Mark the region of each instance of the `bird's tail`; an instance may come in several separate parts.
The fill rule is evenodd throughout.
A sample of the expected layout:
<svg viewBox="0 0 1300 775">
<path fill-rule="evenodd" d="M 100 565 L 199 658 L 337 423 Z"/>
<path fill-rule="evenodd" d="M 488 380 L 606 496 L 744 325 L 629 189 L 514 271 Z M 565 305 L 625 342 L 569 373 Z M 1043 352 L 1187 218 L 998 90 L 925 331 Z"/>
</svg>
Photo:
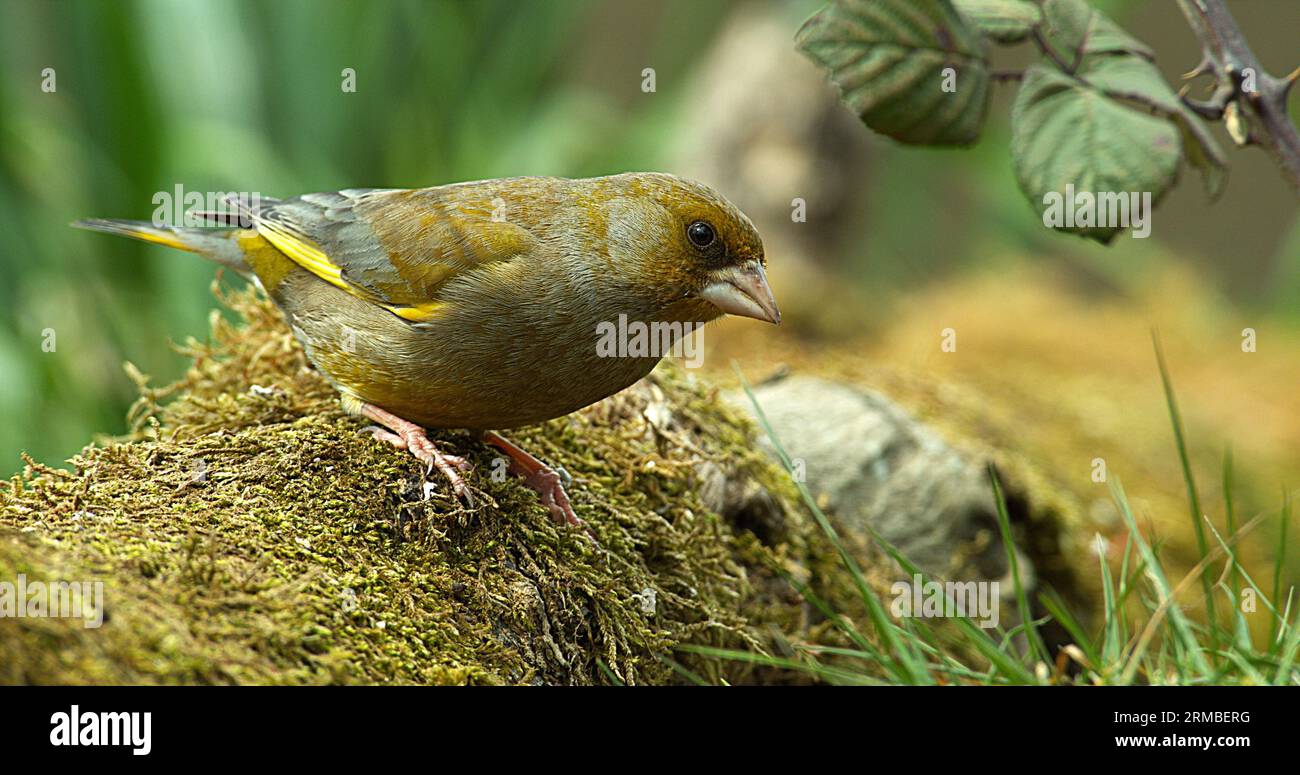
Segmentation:
<svg viewBox="0 0 1300 775">
<path fill-rule="evenodd" d="M 248 274 L 252 271 L 245 261 L 243 252 L 237 239 L 243 230 L 235 228 L 185 228 L 166 226 L 158 227 L 146 221 L 111 219 L 87 219 L 71 223 L 74 227 L 118 235 L 195 253 L 242 274 Z"/>
</svg>

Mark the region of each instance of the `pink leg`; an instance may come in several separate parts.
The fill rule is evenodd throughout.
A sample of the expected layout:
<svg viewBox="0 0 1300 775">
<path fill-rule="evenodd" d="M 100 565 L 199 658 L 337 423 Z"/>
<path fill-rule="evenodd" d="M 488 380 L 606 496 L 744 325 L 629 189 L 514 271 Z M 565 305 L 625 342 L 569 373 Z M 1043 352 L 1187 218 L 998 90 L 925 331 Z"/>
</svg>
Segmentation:
<svg viewBox="0 0 1300 775">
<path fill-rule="evenodd" d="M 563 488 L 560 475 L 554 470 L 541 461 L 496 432 L 486 430 L 480 437 L 482 441 L 499 449 L 510 459 L 510 471 L 523 478 L 526 485 L 537 492 L 543 505 L 549 510 L 553 519 L 559 524 L 586 528 L 586 524 L 576 515 Z"/>
<path fill-rule="evenodd" d="M 443 453 L 429 440 L 423 428 L 371 404 L 363 404 L 361 414 L 378 423 L 383 427 L 372 427 L 371 431 L 375 437 L 400 449 L 405 449 L 427 466 L 430 472 L 436 467 L 448 481 L 457 497 L 468 506 L 474 506 L 473 497 L 461 474 L 472 470 L 471 464 L 463 458 Z"/>
</svg>

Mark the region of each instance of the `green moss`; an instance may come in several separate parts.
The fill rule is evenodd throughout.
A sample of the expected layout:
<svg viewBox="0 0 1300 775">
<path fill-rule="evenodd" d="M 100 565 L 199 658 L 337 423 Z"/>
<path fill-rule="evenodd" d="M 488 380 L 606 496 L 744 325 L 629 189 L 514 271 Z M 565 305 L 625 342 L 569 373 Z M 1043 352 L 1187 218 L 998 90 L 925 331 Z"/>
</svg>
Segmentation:
<svg viewBox="0 0 1300 775">
<path fill-rule="evenodd" d="M 210 342 L 184 346 L 194 365 L 182 382 L 157 390 L 136 374 L 143 396 L 132 410 L 133 436 L 84 448 L 68 471 L 35 463 L 0 489 L 0 577 L 103 581 L 108 620 L 97 630 L 70 619 L 0 619 L 0 681 L 65 683 L 602 683 L 648 684 L 677 680 L 665 658 L 685 642 L 771 650 L 810 634 L 807 606 L 774 569 L 808 580 L 830 599 L 850 605 L 849 586 L 780 472 L 755 450 L 752 428 L 702 384 L 676 369 L 662 368 L 641 384 L 579 413 L 513 434 L 516 442 L 575 477 L 569 494 L 600 542 L 552 524 L 533 494 L 511 477 L 492 477 L 494 453 L 462 432 L 442 432 L 430 437 L 474 461 L 478 507 L 466 510 L 437 481 L 426 500 L 422 468 L 414 459 L 361 433 L 362 422 L 342 415 L 333 391 L 308 364 L 273 307 L 246 290 L 222 298 L 244 321 L 234 325 L 214 311 Z M 750 667 L 682 655 L 680 659 L 705 677 L 740 682 L 768 679 Z M 701 495 L 722 482 L 726 498 Z"/>
</svg>

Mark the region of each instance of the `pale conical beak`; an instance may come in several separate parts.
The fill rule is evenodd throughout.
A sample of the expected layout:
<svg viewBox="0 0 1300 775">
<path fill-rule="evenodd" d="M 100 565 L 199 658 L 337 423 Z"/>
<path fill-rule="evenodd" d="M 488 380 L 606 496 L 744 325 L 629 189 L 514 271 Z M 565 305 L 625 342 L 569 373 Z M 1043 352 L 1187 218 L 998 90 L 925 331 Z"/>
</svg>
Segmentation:
<svg viewBox="0 0 1300 775">
<path fill-rule="evenodd" d="M 714 280 L 698 293 L 699 297 L 709 302 L 726 314 L 748 317 L 776 324 L 780 323 L 781 316 L 761 264 L 756 261 L 747 261 L 741 264 L 721 270 L 714 275 Z"/>
</svg>

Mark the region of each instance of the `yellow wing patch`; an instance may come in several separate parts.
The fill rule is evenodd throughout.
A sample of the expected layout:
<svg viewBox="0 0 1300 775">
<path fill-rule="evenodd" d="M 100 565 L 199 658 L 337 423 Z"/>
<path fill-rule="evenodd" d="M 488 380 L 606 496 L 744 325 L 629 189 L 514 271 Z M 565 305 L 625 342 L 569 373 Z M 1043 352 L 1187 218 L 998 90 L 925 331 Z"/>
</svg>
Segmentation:
<svg viewBox="0 0 1300 775">
<path fill-rule="evenodd" d="M 298 264 L 319 277 L 344 290 L 355 293 L 355 289 L 343 280 L 341 268 L 335 264 L 316 246 L 283 229 L 273 222 L 258 220 L 257 230 L 278 249 Z"/>
<path fill-rule="evenodd" d="M 342 278 L 342 269 L 314 244 L 291 233 L 273 222 L 259 220 L 257 224 L 258 231 L 273 245 L 297 264 L 324 280 L 360 298 L 375 303 L 375 299 Z M 383 308 L 404 319 L 413 322 L 427 322 L 435 317 L 442 305 L 436 301 L 416 305 L 406 306 L 379 304 Z"/>
<path fill-rule="evenodd" d="M 406 320 L 413 322 L 428 322 L 436 317 L 444 305 L 439 302 L 429 302 L 411 306 L 385 306 L 389 311 Z"/>
</svg>

